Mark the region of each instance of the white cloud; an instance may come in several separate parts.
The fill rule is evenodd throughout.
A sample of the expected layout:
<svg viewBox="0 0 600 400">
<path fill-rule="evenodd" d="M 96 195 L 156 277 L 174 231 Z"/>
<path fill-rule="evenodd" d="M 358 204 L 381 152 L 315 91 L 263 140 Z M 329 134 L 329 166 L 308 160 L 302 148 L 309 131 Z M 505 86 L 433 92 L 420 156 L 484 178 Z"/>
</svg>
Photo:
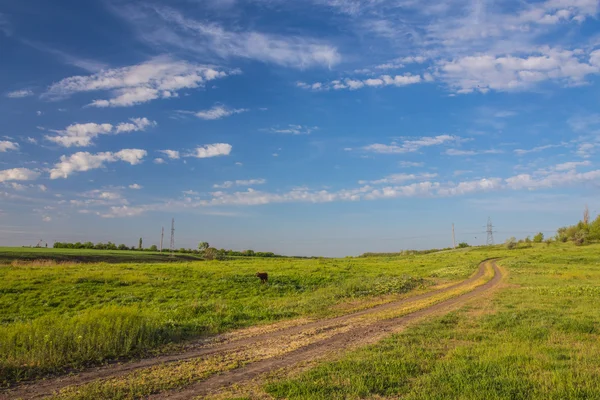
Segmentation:
<svg viewBox="0 0 600 400">
<path fill-rule="evenodd" d="M 36 111 L 36 115 L 39 116 L 43 115 L 43 112 L 41 111 Z"/>
<path fill-rule="evenodd" d="M 399 164 L 399 166 L 407 168 L 410 167 L 420 167 L 424 166 L 424 163 L 422 162 L 414 162 L 404 161 L 400 161 Z"/>
<path fill-rule="evenodd" d="M 10 182 L 9 185 L 11 187 L 15 190 L 19 191 L 23 191 L 27 189 L 27 186 L 14 182 Z"/>
<path fill-rule="evenodd" d="M 207 158 L 219 156 L 225 156 L 230 154 L 232 147 L 230 144 L 222 143 L 215 143 L 197 147 L 194 153 L 187 156 L 199 158 Z"/>
<path fill-rule="evenodd" d="M 186 195 L 192 196 L 196 196 L 200 194 L 199 193 L 195 191 L 191 190 L 189 190 L 181 192 Z"/>
<path fill-rule="evenodd" d="M 43 222 L 51 222 L 52 220 L 53 219 L 49 216 L 45 216 L 42 218 Z"/>
<path fill-rule="evenodd" d="M 147 102 L 159 98 L 169 98 L 175 96 L 181 89 L 192 89 L 202 87 L 209 81 L 237 73 L 236 71 L 227 72 L 208 66 L 173 60 L 167 57 L 158 57 L 147 62 L 131 66 L 113 69 L 106 69 L 91 75 L 69 77 L 51 85 L 43 97 L 48 98 L 63 98 L 79 92 L 114 91 L 113 97 L 106 99 L 95 100 L 89 105 L 97 107 L 109 107 L 130 106 Z"/>
<path fill-rule="evenodd" d="M 384 184 L 396 184 L 405 182 L 409 181 L 422 180 L 426 180 L 431 179 L 437 177 L 436 173 L 407 174 L 404 173 L 400 173 L 396 174 L 393 174 L 381 179 L 369 181 L 362 180 L 357 183 L 362 185 L 367 184 L 377 185 Z"/>
<path fill-rule="evenodd" d="M 269 131 L 273 133 L 283 134 L 300 135 L 309 135 L 314 131 L 320 128 L 316 126 L 312 126 L 295 125 L 291 124 L 284 128 L 275 127 L 277 128 L 271 128 Z"/>
<path fill-rule="evenodd" d="M 39 190 L 43 192 L 46 192 L 47 191 L 47 187 L 45 185 L 41 184 L 39 184 L 38 187 Z"/>
<path fill-rule="evenodd" d="M 590 166 L 592 162 L 588 161 L 583 161 L 581 162 L 569 162 L 558 164 L 553 168 L 557 171 L 567 171 L 575 169 L 580 166 Z"/>
<path fill-rule="evenodd" d="M 494 154 L 502 154 L 503 152 L 504 151 L 495 149 L 481 150 L 467 150 L 453 149 L 449 149 L 445 151 L 446 156 L 447 155 L 454 156 L 467 156 L 471 155 Z"/>
<path fill-rule="evenodd" d="M 248 109 L 234 109 L 221 105 L 216 105 L 211 108 L 206 110 L 202 110 L 195 113 L 194 115 L 201 119 L 208 120 L 215 120 L 219 119 L 233 115 L 249 111 Z"/>
<path fill-rule="evenodd" d="M 76 172 L 86 171 L 103 167 L 106 163 L 110 163 L 118 161 L 124 161 L 134 165 L 141 163 L 143 159 L 147 154 L 146 150 L 134 149 L 124 149 L 117 152 L 105 152 L 94 154 L 87 152 L 78 152 L 68 156 L 64 155 L 60 157 L 60 162 L 54 165 L 54 168 L 50 170 L 50 179 L 66 178 Z"/>
<path fill-rule="evenodd" d="M 202 22 L 191 19 L 173 9 L 164 7 L 154 7 L 152 12 L 137 11 L 134 18 L 129 12 L 120 14 L 135 24 L 140 31 L 143 39 L 154 44 L 179 48 L 206 56 L 208 54 L 224 59 L 235 58 L 246 58 L 288 67 L 301 68 L 308 68 L 318 66 L 330 67 L 340 63 L 341 57 L 337 48 L 317 39 L 304 38 L 297 35 L 287 36 L 263 33 L 254 31 L 226 30 L 215 22 Z"/>
<path fill-rule="evenodd" d="M 6 97 L 11 98 L 22 98 L 34 95 L 33 91 L 32 91 L 28 89 L 24 89 L 22 90 L 18 90 L 6 93 Z"/>
<path fill-rule="evenodd" d="M 149 127 L 158 125 L 155 121 L 151 121 L 144 117 L 145 118 L 131 118 L 132 123 L 120 123 L 116 128 L 116 133 L 127 132 L 138 131 L 142 131 Z"/>
<path fill-rule="evenodd" d="M 435 75 L 446 83 L 458 93 L 469 93 L 474 91 L 485 92 L 490 90 L 505 91 L 514 91 L 528 89 L 544 81 L 556 81 L 565 85 L 576 85 L 585 83 L 586 76 L 600 73 L 600 65 L 592 65 L 581 50 L 567 50 L 543 46 L 538 50 L 524 56 L 510 55 L 502 55 L 498 56 L 490 54 L 472 55 L 457 58 L 450 61 L 440 61 Z"/>
<path fill-rule="evenodd" d="M 19 149 L 19 144 L 15 142 L 7 141 L 0 141 L 0 152 L 6 152 L 10 150 L 15 150 L 15 151 Z"/>
<path fill-rule="evenodd" d="M 24 181 L 33 180 L 37 179 L 40 175 L 40 173 L 36 171 L 25 168 L 15 168 L 11 169 L 5 170 L 0 170 L 0 182 L 15 181 Z"/>
<path fill-rule="evenodd" d="M 58 135 L 54 136 L 46 135 L 45 138 L 64 147 L 85 147 L 93 144 L 93 139 L 102 134 L 116 134 L 137 131 L 144 131 L 147 127 L 156 126 L 156 122 L 148 120 L 147 118 L 131 118 L 129 123 L 119 123 L 116 127 L 108 123 L 99 124 L 95 123 L 73 124 L 63 130 L 55 131 Z"/>
<path fill-rule="evenodd" d="M 439 145 L 450 142 L 457 142 L 461 140 L 459 137 L 450 135 L 439 135 L 434 137 L 424 137 L 413 140 L 404 140 L 401 144 L 393 143 L 389 145 L 375 143 L 362 148 L 367 151 L 384 154 L 400 154 L 404 153 L 415 152 L 424 147 Z"/>
<path fill-rule="evenodd" d="M 29 143 L 33 144 L 37 144 L 37 139 L 31 137 L 27 137 L 26 140 Z"/>
<path fill-rule="evenodd" d="M 165 164 L 165 160 L 161 158 L 156 158 L 152 161 L 156 164 Z"/>
<path fill-rule="evenodd" d="M 159 150 L 159 152 L 164 154 L 170 159 L 179 159 L 180 157 L 180 152 L 175 150 L 171 150 L 165 149 L 167 150 Z"/>
<path fill-rule="evenodd" d="M 129 217 L 138 216 L 147 211 L 144 207 L 136 207 L 124 205 L 122 206 L 114 206 L 110 207 L 110 211 L 104 214 L 99 214 L 104 218 L 110 218 Z"/>
<path fill-rule="evenodd" d="M 135 184 L 131 184 L 128 186 L 130 189 L 139 190 L 143 188 L 144 187 L 136 183 Z"/>
<path fill-rule="evenodd" d="M 328 82 L 318 82 L 310 84 L 303 82 L 297 82 L 296 85 L 301 88 L 309 90 L 319 91 L 324 90 L 341 90 L 345 89 L 352 90 L 357 90 L 366 86 L 371 87 L 396 86 L 399 87 L 419 83 L 423 81 L 420 75 L 405 74 L 393 76 L 387 75 L 383 75 L 376 78 L 368 78 L 359 80 L 355 79 L 347 78 L 335 80 Z"/>
<path fill-rule="evenodd" d="M 514 152 L 518 155 L 524 155 L 529 153 L 538 152 L 548 149 L 553 148 L 557 148 L 562 147 L 566 144 L 562 143 L 564 144 L 552 144 L 540 146 L 535 147 L 531 149 L 515 149 Z"/>
<path fill-rule="evenodd" d="M 216 188 L 230 188 L 234 186 L 249 186 L 265 184 L 266 180 L 261 178 L 261 179 L 240 180 L 232 181 L 226 181 L 221 184 L 214 184 L 213 187 Z"/>
</svg>

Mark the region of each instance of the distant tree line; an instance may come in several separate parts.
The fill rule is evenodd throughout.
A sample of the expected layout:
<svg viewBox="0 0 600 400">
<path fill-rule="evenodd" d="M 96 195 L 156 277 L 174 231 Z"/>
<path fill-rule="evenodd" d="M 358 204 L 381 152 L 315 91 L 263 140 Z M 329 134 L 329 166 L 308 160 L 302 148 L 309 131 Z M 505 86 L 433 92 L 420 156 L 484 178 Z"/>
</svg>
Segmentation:
<svg viewBox="0 0 600 400">
<path fill-rule="evenodd" d="M 205 241 L 203 246 L 196 249 L 190 249 L 182 248 L 173 250 L 177 253 L 192 254 L 203 256 L 208 259 L 224 259 L 230 257 L 262 257 L 266 258 L 275 257 L 284 257 L 272 252 L 257 252 L 253 250 L 238 251 L 222 249 L 218 249 L 211 247 Z M 141 251 L 146 251 L 155 252 L 159 251 L 156 245 L 152 245 L 146 249 L 142 245 L 141 237 L 137 246 L 128 246 L 124 244 L 116 244 L 112 242 L 103 243 L 101 242 L 95 244 L 91 242 L 78 242 L 74 243 L 64 242 L 55 242 L 53 247 L 59 249 L 78 249 L 101 250 L 118 250 Z M 170 252 L 170 249 L 164 249 L 163 252 Z"/>
<path fill-rule="evenodd" d="M 570 241 L 577 245 L 583 245 L 595 242 L 600 241 L 600 215 L 593 220 L 590 220 L 590 215 L 588 207 L 586 205 L 583 215 L 583 219 L 576 224 L 571 226 L 562 227 L 557 230 L 556 240 L 560 242 L 566 242 Z"/>
</svg>

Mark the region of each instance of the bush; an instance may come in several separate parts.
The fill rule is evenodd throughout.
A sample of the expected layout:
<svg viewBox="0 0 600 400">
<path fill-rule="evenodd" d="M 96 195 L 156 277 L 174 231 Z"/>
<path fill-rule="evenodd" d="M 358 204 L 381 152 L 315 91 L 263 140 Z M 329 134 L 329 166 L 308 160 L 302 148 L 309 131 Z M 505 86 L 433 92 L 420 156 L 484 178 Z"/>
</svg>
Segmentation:
<svg viewBox="0 0 600 400">
<path fill-rule="evenodd" d="M 463 242 L 462 242 L 458 244 L 458 248 L 466 248 L 471 246 L 467 244 L 469 243 Z"/>
<path fill-rule="evenodd" d="M 533 238 L 533 242 L 536 243 L 542 243 L 544 239 L 544 236 L 542 232 L 538 232 Z"/>
<path fill-rule="evenodd" d="M 507 240 L 505 243 L 506 248 L 510 250 L 516 249 L 517 247 L 517 241 L 515 237 L 512 237 L 508 239 Z"/>
</svg>

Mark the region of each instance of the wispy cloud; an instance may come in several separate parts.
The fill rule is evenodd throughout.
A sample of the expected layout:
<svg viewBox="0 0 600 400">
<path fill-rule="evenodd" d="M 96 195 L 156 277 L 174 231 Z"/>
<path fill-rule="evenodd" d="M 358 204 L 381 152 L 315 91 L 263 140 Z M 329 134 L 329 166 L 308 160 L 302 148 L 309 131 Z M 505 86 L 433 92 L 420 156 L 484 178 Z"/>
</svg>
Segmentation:
<svg viewBox="0 0 600 400">
<path fill-rule="evenodd" d="M 234 186 L 246 186 L 261 185 L 266 183 L 266 180 L 261 178 L 261 179 L 240 180 L 232 181 L 226 181 L 221 184 L 217 184 L 213 185 L 214 188 L 223 189 L 230 188 Z"/>
<path fill-rule="evenodd" d="M 330 45 L 319 39 L 297 36 L 288 36 L 264 33 L 251 30 L 228 30 L 215 22 L 204 22 L 195 20 L 172 8 L 147 6 L 143 8 L 131 6 L 127 8 L 116 8 L 115 12 L 135 25 L 142 39 L 150 43 L 162 46 L 166 45 L 206 56 L 213 56 L 221 59 L 240 58 L 251 59 L 287 67 L 302 68 L 334 66 L 341 61 L 341 56 L 335 46 Z"/>
<path fill-rule="evenodd" d="M 197 147 L 194 152 L 189 154 L 188 157 L 203 158 L 208 158 L 220 156 L 226 156 L 230 154 L 232 147 L 230 144 L 222 143 L 216 143 Z"/>
<path fill-rule="evenodd" d="M 0 141 L 0 152 L 6 152 L 10 150 L 11 150 L 15 151 L 19 149 L 19 144 L 15 142 L 7 141 Z"/>
<path fill-rule="evenodd" d="M 405 140 L 400 143 L 392 142 L 394 143 L 388 145 L 376 143 L 363 147 L 363 150 L 370 152 L 385 154 L 398 154 L 415 152 L 424 147 L 434 146 L 452 142 L 458 142 L 462 140 L 460 137 L 449 135 L 440 135 L 433 137 L 423 137 L 416 139 Z"/>
<path fill-rule="evenodd" d="M 197 117 L 206 120 L 214 120 L 221 119 L 235 114 L 239 114 L 250 110 L 242 108 L 238 109 L 230 108 L 226 106 L 222 105 L 216 105 L 211 108 L 206 110 L 202 110 L 193 114 Z"/>
<path fill-rule="evenodd" d="M 22 90 L 18 90 L 6 93 L 6 97 L 11 98 L 22 98 L 32 96 L 34 95 L 33 91 L 29 89 L 20 89 Z"/>
<path fill-rule="evenodd" d="M 14 169 L 0 170 L 0 182 L 15 181 L 24 181 L 33 180 L 37 179 L 41 174 L 37 171 L 25 168 L 12 168 Z"/>
<path fill-rule="evenodd" d="M 302 135 L 308 135 L 320 128 L 316 126 L 312 126 L 296 125 L 291 124 L 286 127 L 274 127 L 268 130 L 270 132 L 279 134 Z"/>
<path fill-rule="evenodd" d="M 346 78 L 335 80 L 328 82 L 317 82 L 313 83 L 297 82 L 297 86 L 303 89 L 316 91 L 339 90 L 356 90 L 368 87 L 375 87 L 394 86 L 399 87 L 433 80 L 433 78 L 430 74 L 426 74 L 423 78 L 419 75 L 406 74 L 393 76 L 387 75 L 383 75 L 376 77 L 360 79 Z"/>
</svg>

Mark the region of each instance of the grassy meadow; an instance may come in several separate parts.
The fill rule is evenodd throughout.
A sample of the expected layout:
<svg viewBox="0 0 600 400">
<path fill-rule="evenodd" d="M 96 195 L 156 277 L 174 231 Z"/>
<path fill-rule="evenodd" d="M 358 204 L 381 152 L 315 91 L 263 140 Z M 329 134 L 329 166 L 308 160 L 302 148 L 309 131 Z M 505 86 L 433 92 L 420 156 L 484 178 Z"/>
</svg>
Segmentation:
<svg viewBox="0 0 600 400">
<path fill-rule="evenodd" d="M 148 263 L 181 261 L 189 261 L 200 260 L 200 257 L 190 254 L 182 254 L 176 253 L 171 256 L 167 251 L 163 253 L 147 251 L 115 250 L 75 249 L 51 248 L 19 247 L 0 247 L 0 265 L 22 262 L 28 262 L 35 261 L 39 263 L 42 261 L 62 263 L 60 262 L 82 262 L 91 263 L 95 262 L 116 263 L 132 263 L 130 262 Z"/>
<path fill-rule="evenodd" d="M 509 274 L 506 284 L 492 295 L 456 312 L 418 324 L 377 344 L 351 352 L 339 359 L 321 364 L 298 375 L 270 382 L 263 388 L 267 394 L 275 398 L 298 399 L 356 399 L 360 398 L 419 399 L 600 399 L 600 245 L 577 247 L 570 245 L 541 245 L 535 248 L 510 251 L 499 264 L 505 267 Z"/>
<path fill-rule="evenodd" d="M 80 264 L 76 263 L 20 262 L 0 266 L 0 374 L 4 384 L 50 373 L 56 373 L 112 359 L 132 357 L 163 348 L 166 344 L 252 325 L 305 316 L 321 317 L 344 312 L 336 305 L 423 290 L 434 283 L 463 280 L 474 272 L 479 262 L 494 252 L 488 249 L 390 257 L 327 259 L 268 259 L 248 258 L 235 260 L 168 263 L 134 263 L 118 264 L 100 263 Z M 269 272 L 269 284 L 263 286 L 254 275 L 259 270 Z"/>
</svg>

